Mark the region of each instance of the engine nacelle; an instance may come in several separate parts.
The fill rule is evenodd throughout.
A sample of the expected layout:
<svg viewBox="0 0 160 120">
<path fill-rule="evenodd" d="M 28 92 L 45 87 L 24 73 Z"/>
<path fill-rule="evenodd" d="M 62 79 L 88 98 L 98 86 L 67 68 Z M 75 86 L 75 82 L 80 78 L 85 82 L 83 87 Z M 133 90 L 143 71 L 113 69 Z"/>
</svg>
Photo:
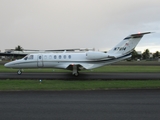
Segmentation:
<svg viewBox="0 0 160 120">
<path fill-rule="evenodd" d="M 90 52 L 86 52 L 86 58 L 90 60 L 94 60 L 106 58 L 108 57 L 108 54 L 106 53 L 100 52 L 88 51 Z"/>
</svg>

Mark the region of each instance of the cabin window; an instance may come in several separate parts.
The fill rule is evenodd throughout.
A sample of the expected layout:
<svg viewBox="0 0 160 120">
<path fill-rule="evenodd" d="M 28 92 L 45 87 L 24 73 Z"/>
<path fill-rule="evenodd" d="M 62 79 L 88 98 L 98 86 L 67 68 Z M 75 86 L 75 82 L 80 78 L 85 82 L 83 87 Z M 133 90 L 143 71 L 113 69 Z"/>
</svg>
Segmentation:
<svg viewBox="0 0 160 120">
<path fill-rule="evenodd" d="M 39 56 L 39 60 L 40 59 L 43 57 Z"/>
<path fill-rule="evenodd" d="M 58 56 L 54 55 L 54 59 L 58 58 L 56 57 Z"/>
<path fill-rule="evenodd" d="M 71 59 L 71 55 L 69 55 L 68 58 Z"/>
<path fill-rule="evenodd" d="M 51 56 L 50 54 L 49 59 L 52 59 L 52 55 Z"/>
<path fill-rule="evenodd" d="M 66 59 L 66 55 L 64 55 L 63 58 Z"/>
<path fill-rule="evenodd" d="M 47 59 L 47 55 L 46 56 L 45 54 L 44 59 Z"/>
<path fill-rule="evenodd" d="M 61 55 L 59 55 L 59 59 L 61 59 Z"/>
<path fill-rule="evenodd" d="M 29 55 L 28 58 L 30 60 L 31 60 L 35 57 L 33 55 Z"/>
</svg>

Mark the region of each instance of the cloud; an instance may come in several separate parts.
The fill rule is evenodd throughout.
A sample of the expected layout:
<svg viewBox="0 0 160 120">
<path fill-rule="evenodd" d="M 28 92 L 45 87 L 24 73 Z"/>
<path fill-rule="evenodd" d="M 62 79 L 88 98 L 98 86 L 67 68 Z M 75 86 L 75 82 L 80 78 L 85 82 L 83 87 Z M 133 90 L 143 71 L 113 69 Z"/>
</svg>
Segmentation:
<svg viewBox="0 0 160 120">
<path fill-rule="evenodd" d="M 109 49 L 122 40 L 122 39 L 130 34 L 135 33 L 141 31 L 149 31 L 153 30 L 155 32 L 159 31 L 160 26 L 159 25 L 160 16 L 158 14 L 160 11 L 159 5 L 160 1 L 156 0 L 140 0 L 123 0 L 119 1 L 115 0 L 75 0 L 26 0 L 4 0 L 6 1 L 0 0 L 0 38 L 2 42 L 0 49 L 3 50 L 7 48 L 13 48 L 18 45 L 20 45 L 26 49 L 52 49 L 75 48 L 91 48 L 93 47 L 97 49 Z M 146 44 L 155 43 L 160 47 L 160 43 L 158 41 L 158 35 L 152 35 L 152 41 L 141 41 L 145 44 L 141 44 L 142 46 Z"/>
</svg>

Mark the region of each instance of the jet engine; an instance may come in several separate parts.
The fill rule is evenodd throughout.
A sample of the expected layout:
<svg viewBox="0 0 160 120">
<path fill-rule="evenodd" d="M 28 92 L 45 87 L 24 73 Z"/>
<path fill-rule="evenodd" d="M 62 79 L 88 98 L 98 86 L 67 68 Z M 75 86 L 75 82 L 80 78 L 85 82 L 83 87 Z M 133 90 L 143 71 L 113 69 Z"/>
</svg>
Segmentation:
<svg viewBox="0 0 160 120">
<path fill-rule="evenodd" d="M 86 58 L 90 60 L 94 60 L 107 58 L 108 56 L 108 54 L 106 53 L 101 52 L 89 51 L 90 52 L 86 52 Z"/>
</svg>

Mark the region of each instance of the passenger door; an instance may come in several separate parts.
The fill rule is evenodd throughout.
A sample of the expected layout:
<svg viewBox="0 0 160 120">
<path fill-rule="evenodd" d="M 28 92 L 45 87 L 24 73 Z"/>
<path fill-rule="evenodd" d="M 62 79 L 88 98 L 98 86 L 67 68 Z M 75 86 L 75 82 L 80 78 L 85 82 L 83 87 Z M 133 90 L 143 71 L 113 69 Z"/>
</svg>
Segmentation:
<svg viewBox="0 0 160 120">
<path fill-rule="evenodd" d="M 37 58 L 37 67 L 43 67 L 43 56 L 42 55 L 38 55 Z"/>
</svg>

